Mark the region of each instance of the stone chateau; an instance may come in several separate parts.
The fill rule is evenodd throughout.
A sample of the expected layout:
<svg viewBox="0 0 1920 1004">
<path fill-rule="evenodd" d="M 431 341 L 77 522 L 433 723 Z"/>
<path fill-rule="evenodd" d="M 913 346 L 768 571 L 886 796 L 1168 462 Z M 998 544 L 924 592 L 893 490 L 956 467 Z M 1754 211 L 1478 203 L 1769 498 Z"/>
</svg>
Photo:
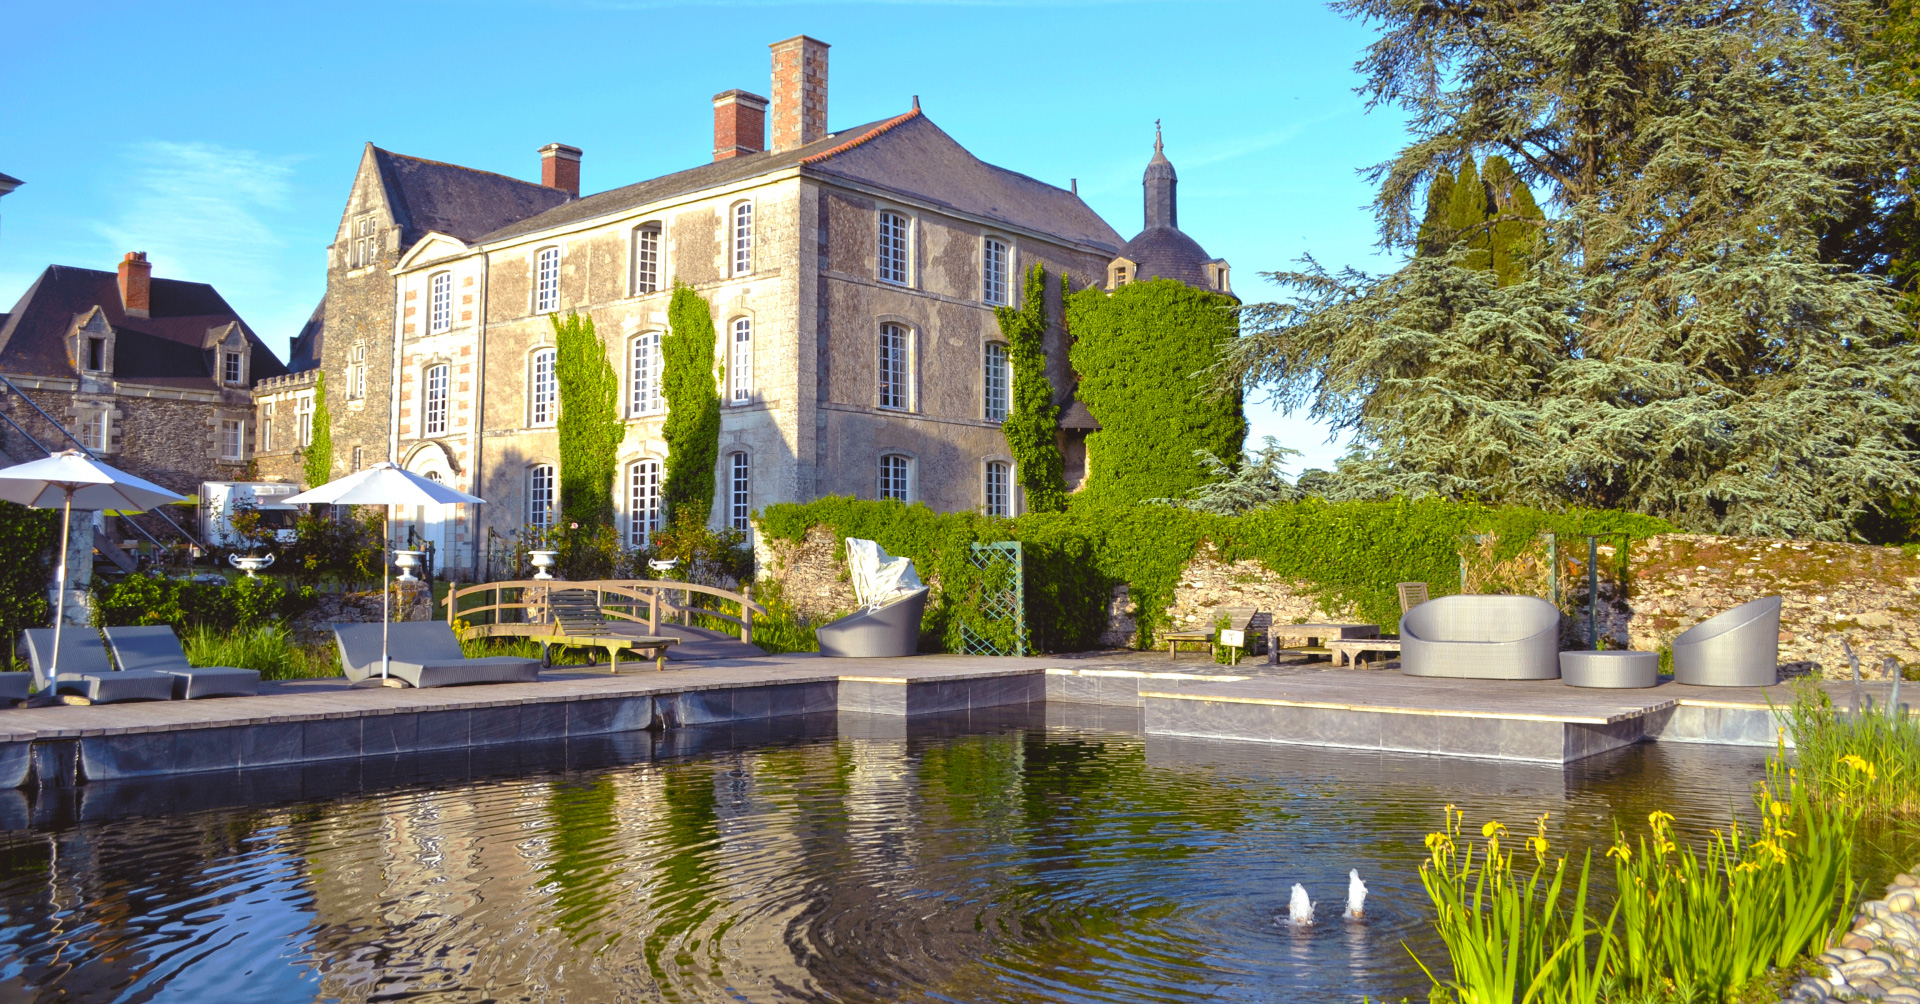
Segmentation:
<svg viewBox="0 0 1920 1004">
<path fill-rule="evenodd" d="M 1036 263 L 1080 288 L 1162 276 L 1229 293 L 1228 266 L 1177 229 L 1176 175 L 1158 140 L 1145 177 L 1145 230 L 1128 242 L 1071 191 L 977 160 L 918 108 L 845 129 L 828 127 L 828 45 L 804 35 L 772 44 L 772 100 L 738 89 L 716 95 L 710 163 L 594 195 L 579 193 L 581 149 L 556 143 L 542 147 L 540 184 L 366 147 L 329 254 L 326 297 L 295 344 L 292 374 L 262 380 L 255 393 L 260 473 L 298 481 L 318 371 L 325 373 L 336 476 L 384 459 L 486 498 L 487 505 L 411 513 L 412 529 L 434 544 L 444 570 L 482 571 L 508 535 L 555 518 L 558 396 L 551 314 L 590 316 L 613 357 L 628 425 L 619 463 L 622 531 L 637 545 L 659 526 L 663 459 L 660 343 L 671 286 L 685 282 L 711 303 L 725 385 L 714 523 L 747 528 L 749 514 L 771 503 L 843 494 L 1013 515 L 1023 506 L 1001 425 L 1010 403 L 1011 373 L 993 307 L 1018 304 L 1024 272 Z M 1075 401 L 1063 335 L 1056 327 L 1046 343 L 1072 480 L 1084 466 L 1083 435 L 1096 426 Z"/>
</svg>

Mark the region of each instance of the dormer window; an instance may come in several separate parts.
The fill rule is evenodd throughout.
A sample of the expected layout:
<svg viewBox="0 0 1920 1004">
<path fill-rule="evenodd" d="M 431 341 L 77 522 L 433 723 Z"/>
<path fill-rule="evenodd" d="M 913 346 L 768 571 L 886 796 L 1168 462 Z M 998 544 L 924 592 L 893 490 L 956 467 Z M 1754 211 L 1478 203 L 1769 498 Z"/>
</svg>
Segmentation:
<svg viewBox="0 0 1920 1004">
<path fill-rule="evenodd" d="M 223 360 L 222 376 L 223 382 L 229 385 L 242 385 L 244 376 L 242 352 L 232 350 L 226 350 L 222 352 Z"/>
<path fill-rule="evenodd" d="M 101 337 L 89 337 L 86 341 L 86 369 L 97 372 L 106 370 L 106 340 Z"/>
<path fill-rule="evenodd" d="M 1225 293 L 1230 293 L 1229 276 L 1229 266 L 1224 260 L 1207 263 L 1207 272 L 1209 283 L 1212 289 Z"/>
<path fill-rule="evenodd" d="M 1109 265 L 1108 289 L 1112 290 L 1127 284 L 1135 279 L 1135 264 L 1125 259 L 1117 259 Z"/>
</svg>

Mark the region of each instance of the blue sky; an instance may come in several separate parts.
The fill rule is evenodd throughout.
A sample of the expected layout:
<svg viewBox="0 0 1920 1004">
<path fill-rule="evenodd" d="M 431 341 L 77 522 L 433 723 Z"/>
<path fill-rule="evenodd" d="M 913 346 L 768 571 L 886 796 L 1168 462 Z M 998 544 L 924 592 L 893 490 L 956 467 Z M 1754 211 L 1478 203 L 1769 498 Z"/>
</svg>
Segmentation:
<svg viewBox="0 0 1920 1004">
<path fill-rule="evenodd" d="M 1126 237 L 1141 229 L 1141 173 L 1151 152 L 1154 119 L 1164 120 L 1167 152 L 1180 174 L 1181 228 L 1233 265 L 1235 290 L 1251 302 L 1274 294 L 1255 273 L 1287 267 L 1308 250 L 1326 264 L 1378 268 L 1367 186 L 1355 170 L 1386 158 L 1403 140 L 1398 115 L 1364 111 L 1351 67 L 1372 33 L 1314 3 L 893 0 L 818 5 L 761 0 L 701 4 L 644 0 L 387 0 L 381 3 L 115 3 L 25 4 L 8 13 L 9 57 L 0 63 L 0 170 L 27 183 L 0 203 L 0 304 L 9 307 L 47 263 L 110 269 L 125 250 L 149 251 L 157 275 L 211 282 L 280 351 L 324 292 L 324 259 L 364 144 L 537 180 L 539 146 L 556 140 L 583 148 L 583 190 L 596 192 L 695 165 L 711 156 L 711 94 L 734 87 L 770 95 L 768 43 L 803 32 L 830 43 L 830 127 L 841 128 L 905 111 L 916 94 L 930 118 L 982 159 L 1061 185 L 1077 177 L 1082 196 Z M 1272 433 L 1322 467 L 1341 452 L 1318 426 L 1250 400 L 1254 436 Z"/>
</svg>

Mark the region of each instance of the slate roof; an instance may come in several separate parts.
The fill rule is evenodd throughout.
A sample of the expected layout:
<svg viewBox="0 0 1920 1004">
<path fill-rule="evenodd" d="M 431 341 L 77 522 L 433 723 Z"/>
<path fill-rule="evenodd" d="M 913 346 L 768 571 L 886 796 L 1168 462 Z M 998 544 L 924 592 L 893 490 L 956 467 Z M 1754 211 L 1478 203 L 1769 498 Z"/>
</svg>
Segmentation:
<svg viewBox="0 0 1920 1004">
<path fill-rule="evenodd" d="M 151 278 L 150 318 L 127 317 L 122 306 L 116 272 L 49 265 L 0 324 L 0 370 L 13 374 L 72 378 L 78 375 L 67 355 L 64 339 L 76 318 L 99 306 L 116 332 L 114 377 L 127 381 L 208 390 L 219 389 L 211 350 L 202 349 L 208 330 L 238 322 L 251 345 L 250 375 L 256 381 L 288 372 L 275 354 L 261 342 L 211 285 L 161 278 Z"/>
<path fill-rule="evenodd" d="M 1125 244 L 1118 255 L 1138 263 L 1138 279 L 1143 280 L 1156 277 L 1173 279 L 1203 289 L 1213 289 L 1204 265 L 1214 260 L 1197 242 L 1179 230 L 1167 227 L 1157 227 L 1144 231 Z"/>
<path fill-rule="evenodd" d="M 17 186 L 25 183 L 22 180 L 6 174 L 0 171 L 0 188 L 8 185 Z"/>
<path fill-rule="evenodd" d="M 324 314 L 325 300 L 324 296 L 291 343 L 287 369 L 291 373 L 302 372 L 319 367 L 324 345 Z"/>
<path fill-rule="evenodd" d="M 633 209 L 652 203 L 796 167 L 810 174 L 853 181 L 943 205 L 959 211 L 1094 246 L 1110 254 L 1120 246 L 1120 236 L 1074 193 L 977 160 L 916 108 L 904 114 L 840 131 L 793 150 L 752 154 L 717 161 L 636 184 L 580 198 L 486 234 L 482 240 L 489 243 Z"/>
<path fill-rule="evenodd" d="M 570 193 L 512 177 L 394 153 L 369 145 L 388 196 L 389 204 L 402 233 L 402 249 L 410 246 L 432 230 L 470 242 L 492 231 L 567 202 Z"/>
</svg>

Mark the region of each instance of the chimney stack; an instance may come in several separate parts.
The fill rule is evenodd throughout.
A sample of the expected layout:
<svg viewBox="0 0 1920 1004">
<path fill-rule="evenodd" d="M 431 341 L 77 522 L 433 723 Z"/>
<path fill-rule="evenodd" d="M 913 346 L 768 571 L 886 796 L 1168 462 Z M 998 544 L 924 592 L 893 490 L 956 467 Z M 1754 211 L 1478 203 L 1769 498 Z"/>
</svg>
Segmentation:
<svg viewBox="0 0 1920 1004">
<path fill-rule="evenodd" d="M 541 182 L 543 186 L 562 190 L 575 197 L 579 196 L 580 182 L 580 164 L 583 153 L 580 149 L 560 143 L 551 143 L 539 149 L 542 159 Z"/>
<path fill-rule="evenodd" d="M 787 151 L 825 137 L 828 133 L 827 122 L 828 44 L 804 35 L 771 44 L 772 55 L 773 101 L 772 149 L 776 152 Z"/>
<path fill-rule="evenodd" d="M 125 315 L 144 319 L 150 316 L 151 296 L 151 267 L 145 252 L 127 252 L 118 267 L 118 285 Z"/>
<path fill-rule="evenodd" d="M 719 161 L 737 156 L 762 152 L 765 148 L 765 115 L 768 104 L 767 98 L 737 89 L 714 95 L 714 160 Z"/>
</svg>

